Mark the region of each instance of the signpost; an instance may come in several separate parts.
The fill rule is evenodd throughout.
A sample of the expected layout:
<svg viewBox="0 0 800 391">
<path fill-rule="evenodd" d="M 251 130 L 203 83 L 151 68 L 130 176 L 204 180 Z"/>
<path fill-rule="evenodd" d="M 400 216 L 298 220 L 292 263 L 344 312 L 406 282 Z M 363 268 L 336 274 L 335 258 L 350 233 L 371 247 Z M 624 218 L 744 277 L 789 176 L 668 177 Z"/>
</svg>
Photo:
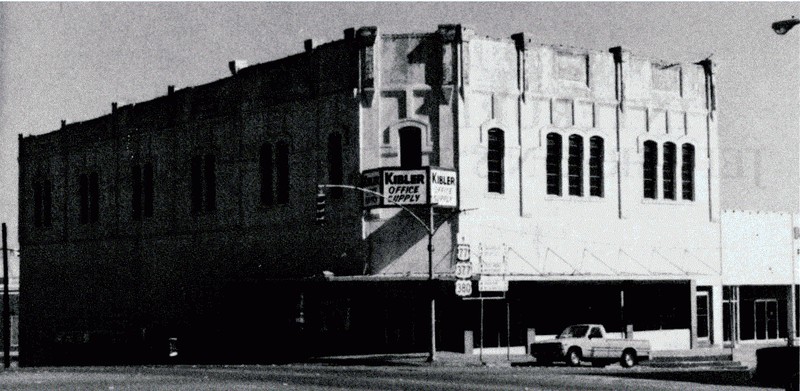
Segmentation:
<svg viewBox="0 0 800 391">
<path fill-rule="evenodd" d="M 480 348 L 479 359 L 483 363 L 484 337 L 484 300 L 505 300 L 508 289 L 508 281 L 506 277 L 506 261 L 505 257 L 506 247 L 479 247 L 479 268 L 478 273 L 479 277 L 478 284 L 479 297 L 470 297 L 472 293 L 472 285 L 471 280 L 465 280 L 467 275 L 472 276 L 472 262 L 467 262 L 470 257 L 469 245 L 465 243 L 459 243 L 457 249 L 457 261 L 455 269 L 455 276 L 460 279 L 456 281 L 456 294 L 466 300 L 480 300 Z M 507 357 L 510 361 L 510 305 L 506 302 L 507 342 Z M 501 292 L 503 296 L 484 296 L 483 292 Z"/>
</svg>

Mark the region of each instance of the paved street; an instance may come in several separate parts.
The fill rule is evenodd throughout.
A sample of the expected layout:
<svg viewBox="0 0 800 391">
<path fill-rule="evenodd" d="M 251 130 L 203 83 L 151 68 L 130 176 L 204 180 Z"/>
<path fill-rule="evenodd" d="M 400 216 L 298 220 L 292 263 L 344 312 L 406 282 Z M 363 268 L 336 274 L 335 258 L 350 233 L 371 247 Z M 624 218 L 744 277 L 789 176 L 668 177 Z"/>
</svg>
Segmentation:
<svg viewBox="0 0 800 391">
<path fill-rule="evenodd" d="M 4 390 L 234 390 L 445 390 L 459 391 L 480 390 L 678 390 L 764 390 L 764 388 L 723 385 L 733 383 L 716 375 L 717 384 L 636 378 L 630 376 L 647 375 L 640 370 L 625 370 L 613 368 L 521 367 L 384 366 L 334 366 L 322 364 L 296 364 L 277 366 L 202 366 L 26 368 L 0 371 L 0 387 Z"/>
</svg>

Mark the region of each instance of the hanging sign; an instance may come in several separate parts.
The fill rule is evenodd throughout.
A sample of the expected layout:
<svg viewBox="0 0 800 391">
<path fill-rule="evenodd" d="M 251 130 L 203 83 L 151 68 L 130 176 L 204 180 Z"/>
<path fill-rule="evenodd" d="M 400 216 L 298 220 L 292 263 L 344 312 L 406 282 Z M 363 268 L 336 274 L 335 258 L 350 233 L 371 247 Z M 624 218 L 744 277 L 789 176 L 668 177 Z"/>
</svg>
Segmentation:
<svg viewBox="0 0 800 391">
<path fill-rule="evenodd" d="M 369 194 L 364 195 L 364 208 L 383 207 L 391 207 L 411 205 L 425 205 L 434 204 L 438 207 L 457 207 L 457 173 L 453 170 L 430 167 L 415 169 L 393 168 L 381 168 L 363 171 L 361 177 L 361 187 L 367 189 L 378 192 L 381 196 Z"/>
<path fill-rule="evenodd" d="M 377 193 L 381 193 L 380 180 L 380 172 L 373 171 L 371 172 L 365 172 L 362 176 L 361 187 L 373 191 Z M 368 208 L 378 206 L 382 203 L 379 195 L 365 192 L 363 196 L 363 207 Z"/>
<path fill-rule="evenodd" d="M 387 204 L 416 205 L 422 205 L 427 204 L 427 196 L 428 180 L 426 170 L 385 170 L 382 175 L 383 183 L 383 194 Z"/>
<path fill-rule="evenodd" d="M 438 206 L 449 207 L 453 207 L 457 206 L 456 172 L 437 169 L 430 169 L 430 191 L 431 203 L 437 204 Z"/>
</svg>

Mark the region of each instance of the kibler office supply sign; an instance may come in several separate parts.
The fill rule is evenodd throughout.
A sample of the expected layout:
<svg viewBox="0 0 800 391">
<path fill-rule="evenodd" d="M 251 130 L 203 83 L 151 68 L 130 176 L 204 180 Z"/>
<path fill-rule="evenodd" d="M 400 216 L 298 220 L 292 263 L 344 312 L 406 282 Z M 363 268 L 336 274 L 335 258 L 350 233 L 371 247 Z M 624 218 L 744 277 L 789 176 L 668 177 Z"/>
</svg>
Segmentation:
<svg viewBox="0 0 800 391">
<path fill-rule="evenodd" d="M 379 193 L 383 196 L 365 197 L 364 208 L 379 207 L 389 207 L 403 205 L 428 205 L 430 201 L 437 206 L 446 207 L 455 207 L 457 203 L 457 178 L 455 170 L 427 167 L 418 169 L 382 168 L 364 171 L 362 175 L 362 187 Z"/>
</svg>

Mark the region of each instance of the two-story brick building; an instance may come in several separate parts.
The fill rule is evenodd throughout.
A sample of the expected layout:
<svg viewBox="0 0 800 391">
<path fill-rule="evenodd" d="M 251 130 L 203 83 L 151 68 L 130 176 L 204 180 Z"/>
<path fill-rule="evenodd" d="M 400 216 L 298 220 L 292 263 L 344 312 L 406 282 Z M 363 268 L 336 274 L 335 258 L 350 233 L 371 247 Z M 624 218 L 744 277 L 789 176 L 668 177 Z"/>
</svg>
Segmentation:
<svg viewBox="0 0 800 391">
<path fill-rule="evenodd" d="M 510 284 L 504 300 L 485 301 L 484 346 L 524 345 L 527 329 L 550 335 L 572 322 L 598 322 L 619 333 L 628 325 L 658 349 L 691 347 L 722 342 L 718 158 L 712 62 L 674 63 L 637 57 L 621 48 L 590 50 L 540 44 L 525 33 L 502 39 L 482 37 L 459 25 L 442 25 L 432 34 L 383 34 L 373 27 L 345 30 L 344 39 L 317 46 L 307 40 L 304 53 L 250 67 L 231 61 L 231 76 L 205 85 L 177 90 L 147 102 L 112 108 L 110 114 L 39 136 L 20 137 L 20 241 L 22 249 L 20 360 L 24 364 L 165 358 L 166 340 L 176 338 L 185 359 L 238 361 L 284 356 L 295 352 L 424 351 L 430 340 L 430 296 L 435 297 L 438 348 L 463 349 L 463 331 L 480 329 L 479 304 L 454 295 L 455 244 L 460 236 L 470 244 L 475 268 L 490 260 L 502 263 L 503 279 Z M 428 264 L 427 232 L 409 212 L 394 208 L 363 209 L 361 192 L 329 188 L 325 224 L 314 224 L 317 184 L 359 185 L 361 172 L 384 167 L 417 168 L 430 166 L 456 170 L 458 212 L 436 208 L 432 266 Z M 411 207 L 412 211 L 427 218 L 426 207 Z"/>
</svg>

